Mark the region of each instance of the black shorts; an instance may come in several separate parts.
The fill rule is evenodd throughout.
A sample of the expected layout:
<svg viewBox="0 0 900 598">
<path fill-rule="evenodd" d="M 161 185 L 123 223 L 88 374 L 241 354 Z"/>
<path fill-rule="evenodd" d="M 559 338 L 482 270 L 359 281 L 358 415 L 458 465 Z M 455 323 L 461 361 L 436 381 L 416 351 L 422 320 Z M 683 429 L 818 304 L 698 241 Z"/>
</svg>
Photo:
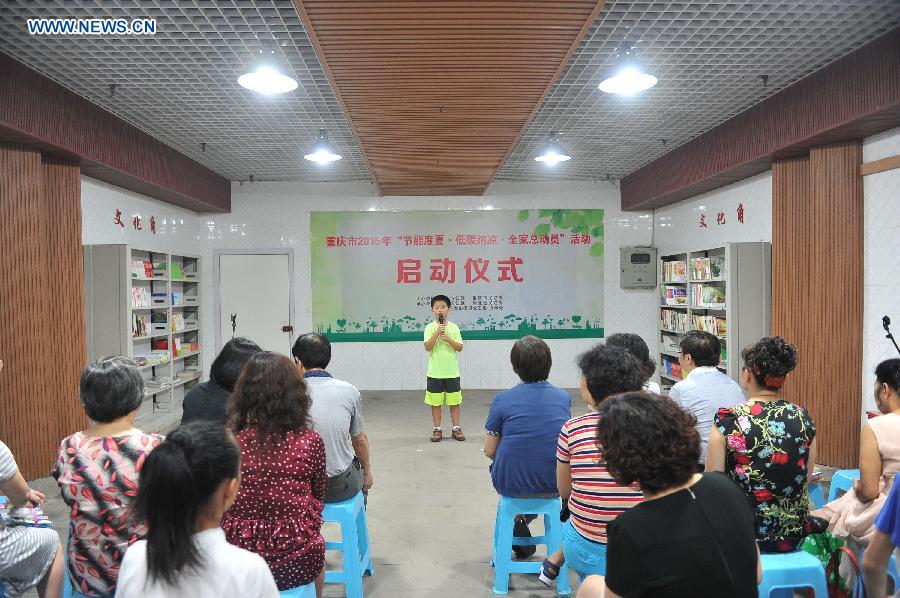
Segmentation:
<svg viewBox="0 0 900 598">
<path fill-rule="evenodd" d="M 460 377 L 450 378 L 436 378 L 428 377 L 426 389 L 428 393 L 451 393 L 460 392 L 461 386 Z"/>
</svg>

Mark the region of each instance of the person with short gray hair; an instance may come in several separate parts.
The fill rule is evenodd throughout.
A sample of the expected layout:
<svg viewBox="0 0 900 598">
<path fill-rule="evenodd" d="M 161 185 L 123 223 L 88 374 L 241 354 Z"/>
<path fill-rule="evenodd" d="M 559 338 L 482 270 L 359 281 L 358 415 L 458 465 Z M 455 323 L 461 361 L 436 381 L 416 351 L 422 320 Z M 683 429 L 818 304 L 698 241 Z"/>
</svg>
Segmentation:
<svg viewBox="0 0 900 598">
<path fill-rule="evenodd" d="M 311 332 L 300 336 L 291 350 L 295 363 L 306 381 L 312 401 L 311 414 L 314 429 L 322 438 L 325 446 L 328 486 L 325 496 L 325 503 L 339 502 L 351 498 L 361 491 L 366 495 L 373 484 L 368 437 L 364 427 L 360 391 L 350 383 L 336 379 L 326 370 L 331 360 L 331 344 L 327 337 L 319 333 Z"/>
<path fill-rule="evenodd" d="M 91 420 L 87 429 L 73 434 L 62 440 L 57 461 L 51 473 L 58 483 L 62 497 L 72 512 L 68 534 L 68 581 L 77 591 L 91 595 L 110 596 L 114 594 L 122 556 L 134 539 L 144 537 L 146 526 L 133 523 L 127 515 L 130 505 L 137 495 L 138 474 L 148 454 L 163 441 L 162 435 L 143 432 L 135 427 L 135 418 L 145 398 L 143 377 L 133 361 L 125 357 L 109 356 L 100 359 L 84 368 L 80 380 L 80 401 L 87 417 Z M 79 569 L 75 563 L 108 563 Z"/>
</svg>

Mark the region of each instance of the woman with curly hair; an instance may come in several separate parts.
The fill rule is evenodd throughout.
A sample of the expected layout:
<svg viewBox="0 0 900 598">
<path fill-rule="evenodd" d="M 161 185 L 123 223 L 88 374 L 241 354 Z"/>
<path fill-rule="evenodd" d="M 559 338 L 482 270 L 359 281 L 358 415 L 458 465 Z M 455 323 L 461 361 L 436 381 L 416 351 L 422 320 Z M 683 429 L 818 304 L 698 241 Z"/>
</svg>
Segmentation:
<svg viewBox="0 0 900 598">
<path fill-rule="evenodd" d="M 807 487 L 813 469 L 816 445 L 814 441 L 816 430 L 807 410 L 782 398 L 781 389 L 789 372 L 796 368 L 797 349 L 781 337 L 767 337 L 742 350 L 741 384 L 749 395 L 749 401 L 718 411 L 710 435 L 706 467 L 708 471 L 723 471 L 740 486 L 755 514 L 757 539 L 762 552 L 789 552 L 797 549 L 810 530 L 808 522 L 809 506 Z"/>
<path fill-rule="evenodd" d="M 603 445 L 606 469 L 619 485 L 640 485 L 644 500 L 608 523 L 607 569 L 604 594 L 600 594 L 602 584 L 599 578 L 587 579 L 578 596 L 633 597 L 727 596 L 738 598 L 756 597 L 761 572 L 754 534 L 753 517 L 740 490 L 723 475 L 716 473 L 695 473 L 701 446 L 693 417 L 674 402 L 645 392 L 636 392 L 610 397 L 599 406 L 598 440 Z"/>
<path fill-rule="evenodd" d="M 324 497 L 327 484 L 324 443 L 312 427 L 309 414 L 311 402 L 302 374 L 287 357 L 271 352 L 261 352 L 254 355 L 243 368 L 229 403 L 229 421 L 241 448 L 241 487 L 233 506 L 226 514 L 222 525 L 229 543 L 263 556 L 270 568 L 280 591 L 308 584 L 316 580 L 323 569 L 325 544 L 320 532 Z"/>
</svg>

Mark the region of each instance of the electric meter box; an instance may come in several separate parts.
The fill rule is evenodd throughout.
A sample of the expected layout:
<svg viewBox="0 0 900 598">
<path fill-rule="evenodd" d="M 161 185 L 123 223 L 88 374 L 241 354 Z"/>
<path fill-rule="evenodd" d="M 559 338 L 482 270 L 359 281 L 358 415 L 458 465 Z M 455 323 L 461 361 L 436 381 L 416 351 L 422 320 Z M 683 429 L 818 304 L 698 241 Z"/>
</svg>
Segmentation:
<svg viewBox="0 0 900 598">
<path fill-rule="evenodd" d="M 624 289 L 654 289 L 657 285 L 657 247 L 621 247 L 620 252 L 620 287 Z"/>
</svg>

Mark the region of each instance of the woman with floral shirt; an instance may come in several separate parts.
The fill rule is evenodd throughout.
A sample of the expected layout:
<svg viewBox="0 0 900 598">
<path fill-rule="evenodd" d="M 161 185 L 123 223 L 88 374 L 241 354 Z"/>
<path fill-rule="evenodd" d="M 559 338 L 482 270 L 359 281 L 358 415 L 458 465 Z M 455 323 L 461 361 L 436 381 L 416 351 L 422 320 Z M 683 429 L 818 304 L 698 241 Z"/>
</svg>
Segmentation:
<svg viewBox="0 0 900 598">
<path fill-rule="evenodd" d="M 796 367 L 797 349 L 780 337 L 767 337 L 742 351 L 741 384 L 749 395 L 749 401 L 718 412 L 710 436 L 706 471 L 723 471 L 743 489 L 755 514 L 757 538 L 761 552 L 789 552 L 797 549 L 809 531 L 807 520 L 809 513 L 807 484 L 813 470 L 815 451 L 815 425 L 806 410 L 783 399 L 780 390 L 788 373 Z"/>
<path fill-rule="evenodd" d="M 147 456 L 164 439 L 161 435 L 142 432 L 133 425 L 144 396 L 143 378 L 131 360 L 123 357 L 105 357 L 85 368 L 80 378 L 80 399 L 91 424 L 86 430 L 75 433 L 62 440 L 57 461 L 51 473 L 57 480 L 62 497 L 71 510 L 67 549 L 69 579 L 81 596 L 108 597 L 115 593 L 119 567 L 127 548 L 146 534 L 146 528 L 131 519 L 130 506 L 137 496 L 139 472 Z"/>
</svg>

